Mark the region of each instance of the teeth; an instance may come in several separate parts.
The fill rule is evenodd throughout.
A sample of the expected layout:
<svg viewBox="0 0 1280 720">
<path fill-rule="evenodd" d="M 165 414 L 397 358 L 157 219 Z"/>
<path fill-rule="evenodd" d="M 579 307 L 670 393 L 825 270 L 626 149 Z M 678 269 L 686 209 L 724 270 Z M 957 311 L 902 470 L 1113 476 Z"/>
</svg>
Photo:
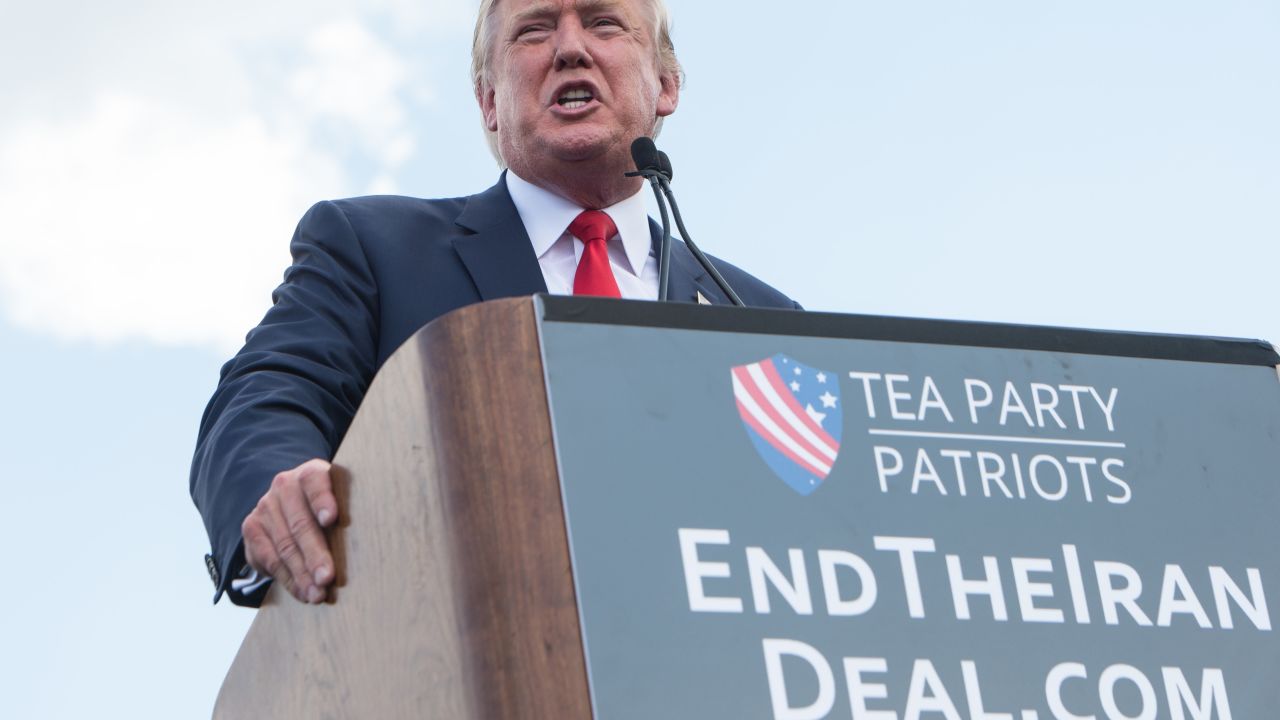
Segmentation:
<svg viewBox="0 0 1280 720">
<path fill-rule="evenodd" d="M 583 89 L 568 90 L 558 99 L 558 103 L 563 107 L 567 109 L 575 109 L 583 107 L 594 98 L 592 94 L 589 90 Z"/>
</svg>

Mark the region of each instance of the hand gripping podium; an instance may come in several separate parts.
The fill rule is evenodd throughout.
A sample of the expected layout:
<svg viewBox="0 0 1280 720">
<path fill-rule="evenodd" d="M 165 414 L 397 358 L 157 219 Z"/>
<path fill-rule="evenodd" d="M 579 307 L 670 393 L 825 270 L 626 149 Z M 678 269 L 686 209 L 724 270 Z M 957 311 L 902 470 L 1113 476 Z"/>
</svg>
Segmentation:
<svg viewBox="0 0 1280 720">
<path fill-rule="evenodd" d="M 222 687 L 214 718 L 726 718 L 929 717 L 1031 720 L 1072 717 L 1181 718 L 1266 717 L 1280 702 L 1280 645 L 1271 624 L 1279 600 L 1280 358 L 1265 342 L 538 296 L 469 306 L 427 325 L 388 361 L 373 382 L 333 463 L 342 517 L 331 535 L 339 576 L 331 603 L 312 608 L 274 590 L 258 614 Z"/>
</svg>

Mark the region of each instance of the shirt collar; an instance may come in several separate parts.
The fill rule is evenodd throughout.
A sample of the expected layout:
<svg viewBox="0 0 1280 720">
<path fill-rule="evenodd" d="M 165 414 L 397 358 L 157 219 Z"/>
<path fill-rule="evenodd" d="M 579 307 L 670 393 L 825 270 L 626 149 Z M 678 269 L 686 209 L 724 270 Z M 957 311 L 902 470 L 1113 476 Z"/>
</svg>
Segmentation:
<svg viewBox="0 0 1280 720">
<path fill-rule="evenodd" d="M 584 209 L 557 194 L 532 184 L 508 169 L 506 177 L 508 191 L 528 234 L 536 256 L 542 258 L 561 237 L 567 233 L 567 228 Z M 635 194 L 603 210 L 614 222 L 618 230 L 631 273 L 640 276 L 651 251 L 652 239 L 642 186 Z M 575 244 L 575 253 L 581 254 L 581 242 Z"/>
</svg>

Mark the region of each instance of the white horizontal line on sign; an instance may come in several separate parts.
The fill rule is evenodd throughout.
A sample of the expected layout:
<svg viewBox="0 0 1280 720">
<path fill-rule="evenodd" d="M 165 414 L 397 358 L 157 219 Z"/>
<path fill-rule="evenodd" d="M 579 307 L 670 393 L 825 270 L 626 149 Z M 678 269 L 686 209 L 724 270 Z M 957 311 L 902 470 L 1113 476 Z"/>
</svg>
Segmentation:
<svg viewBox="0 0 1280 720">
<path fill-rule="evenodd" d="M 1116 448 L 1124 449 L 1127 444 L 1120 442 L 1077 440 L 1013 436 L 988 435 L 919 431 L 904 431 L 872 428 L 867 431 L 872 435 L 925 438 L 933 438 L 1031 444 Z"/>
</svg>

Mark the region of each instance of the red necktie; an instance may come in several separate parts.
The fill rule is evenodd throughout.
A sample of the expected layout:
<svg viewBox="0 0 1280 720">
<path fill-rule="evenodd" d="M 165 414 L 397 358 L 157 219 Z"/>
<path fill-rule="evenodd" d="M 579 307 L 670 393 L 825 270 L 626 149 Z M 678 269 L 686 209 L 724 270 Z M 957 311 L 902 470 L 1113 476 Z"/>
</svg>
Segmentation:
<svg viewBox="0 0 1280 720">
<path fill-rule="evenodd" d="M 574 295 L 587 295 L 620 298 L 621 294 L 612 271 L 608 254 L 607 242 L 617 231 L 615 224 L 608 215 L 600 211 L 589 210 L 581 213 L 569 227 L 569 232 L 584 243 L 584 251 L 579 261 L 574 279 Z"/>
</svg>

